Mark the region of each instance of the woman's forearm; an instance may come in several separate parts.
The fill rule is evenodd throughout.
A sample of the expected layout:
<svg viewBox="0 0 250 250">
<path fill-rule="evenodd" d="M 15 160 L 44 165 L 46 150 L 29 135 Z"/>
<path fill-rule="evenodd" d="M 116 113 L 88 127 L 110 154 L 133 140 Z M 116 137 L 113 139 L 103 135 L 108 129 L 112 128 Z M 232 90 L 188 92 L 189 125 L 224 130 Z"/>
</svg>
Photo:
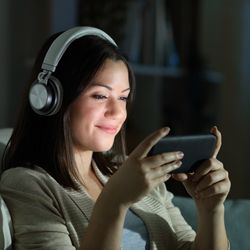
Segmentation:
<svg viewBox="0 0 250 250">
<path fill-rule="evenodd" d="M 224 220 L 224 207 L 223 205 L 216 211 L 211 212 L 207 211 L 198 211 L 198 224 L 197 235 L 195 241 L 195 245 L 197 250 L 201 249 L 204 250 L 227 250 L 229 242 L 226 233 L 225 225 Z"/>
<path fill-rule="evenodd" d="M 81 242 L 80 250 L 119 250 L 121 245 L 121 241 L 124 222 L 128 207 L 117 205 L 112 198 L 113 197 L 109 197 L 102 193 L 96 202 L 90 221 L 89 225 L 85 233 Z"/>
</svg>

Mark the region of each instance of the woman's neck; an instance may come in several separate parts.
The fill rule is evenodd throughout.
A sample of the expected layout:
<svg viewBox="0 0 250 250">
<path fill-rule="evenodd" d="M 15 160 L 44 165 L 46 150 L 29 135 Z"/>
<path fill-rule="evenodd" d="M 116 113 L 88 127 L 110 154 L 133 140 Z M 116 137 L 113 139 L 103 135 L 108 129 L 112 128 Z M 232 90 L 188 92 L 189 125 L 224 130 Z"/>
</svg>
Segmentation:
<svg viewBox="0 0 250 250">
<path fill-rule="evenodd" d="M 95 202 L 101 192 L 103 186 L 99 179 L 97 177 L 92 167 L 92 160 L 93 152 L 91 151 L 87 151 L 81 152 L 79 150 L 75 151 L 75 159 L 78 170 L 82 184 L 86 191 L 93 200 Z"/>
<path fill-rule="evenodd" d="M 92 170 L 91 165 L 93 153 L 92 151 L 85 151 L 75 150 L 75 160 L 77 168 L 79 173 L 82 178 L 89 175 L 89 174 Z"/>
</svg>

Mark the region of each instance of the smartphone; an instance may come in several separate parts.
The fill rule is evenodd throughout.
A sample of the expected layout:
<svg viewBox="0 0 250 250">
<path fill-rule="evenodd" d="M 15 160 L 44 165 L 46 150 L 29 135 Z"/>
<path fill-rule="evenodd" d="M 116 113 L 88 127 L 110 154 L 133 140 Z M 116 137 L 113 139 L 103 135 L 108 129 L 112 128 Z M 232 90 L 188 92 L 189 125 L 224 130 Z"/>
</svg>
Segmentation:
<svg viewBox="0 0 250 250">
<path fill-rule="evenodd" d="M 161 139 L 151 150 L 148 155 L 150 156 L 166 152 L 180 151 L 184 153 L 184 156 L 182 160 L 182 165 L 177 169 L 171 172 L 174 173 L 191 173 L 196 171 L 196 170 L 201 164 L 205 160 L 211 158 L 215 145 L 216 141 L 216 137 L 212 134 L 201 134 L 197 135 L 173 136 L 167 136 Z"/>
</svg>

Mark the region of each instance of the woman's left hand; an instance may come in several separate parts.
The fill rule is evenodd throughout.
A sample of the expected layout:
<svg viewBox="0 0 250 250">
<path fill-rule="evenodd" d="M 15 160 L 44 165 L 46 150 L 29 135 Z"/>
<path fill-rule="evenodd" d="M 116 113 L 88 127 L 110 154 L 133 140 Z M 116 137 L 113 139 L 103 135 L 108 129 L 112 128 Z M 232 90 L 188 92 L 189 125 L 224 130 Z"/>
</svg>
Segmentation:
<svg viewBox="0 0 250 250">
<path fill-rule="evenodd" d="M 224 168 L 223 163 L 217 159 L 217 155 L 220 149 L 222 142 L 221 138 L 221 134 L 217 128 L 218 127 L 212 127 L 211 132 L 217 137 L 215 148 L 212 157 L 206 161 L 199 167 L 195 173 L 189 174 L 173 174 L 172 177 L 177 180 L 183 182 L 184 185 L 188 193 L 192 196 L 196 203 L 199 210 L 213 212 L 222 207 L 225 200 L 228 194 L 230 189 L 231 183 L 229 179 L 228 172 Z"/>
</svg>

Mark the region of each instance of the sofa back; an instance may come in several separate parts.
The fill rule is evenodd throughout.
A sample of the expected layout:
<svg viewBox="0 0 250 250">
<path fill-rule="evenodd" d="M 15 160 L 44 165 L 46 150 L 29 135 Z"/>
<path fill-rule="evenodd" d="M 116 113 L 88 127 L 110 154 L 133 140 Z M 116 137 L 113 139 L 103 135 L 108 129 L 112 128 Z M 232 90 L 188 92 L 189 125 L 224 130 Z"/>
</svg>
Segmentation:
<svg viewBox="0 0 250 250">
<path fill-rule="evenodd" d="M 3 154 L 6 146 L 6 144 L 7 144 L 12 133 L 12 129 L 10 128 L 4 128 L 0 129 L 0 172 L 1 174 L 2 165 L 1 167 L 2 161 Z"/>
<path fill-rule="evenodd" d="M 227 199 L 225 202 L 225 221 L 227 233 L 230 243 L 230 250 L 250 250 L 250 242 L 249 238 L 250 234 L 250 199 Z M 190 197 L 185 197 L 175 196 L 173 201 L 175 205 L 179 207 L 186 221 L 196 230 L 197 228 L 197 220 L 196 207 L 194 202 Z"/>
</svg>

